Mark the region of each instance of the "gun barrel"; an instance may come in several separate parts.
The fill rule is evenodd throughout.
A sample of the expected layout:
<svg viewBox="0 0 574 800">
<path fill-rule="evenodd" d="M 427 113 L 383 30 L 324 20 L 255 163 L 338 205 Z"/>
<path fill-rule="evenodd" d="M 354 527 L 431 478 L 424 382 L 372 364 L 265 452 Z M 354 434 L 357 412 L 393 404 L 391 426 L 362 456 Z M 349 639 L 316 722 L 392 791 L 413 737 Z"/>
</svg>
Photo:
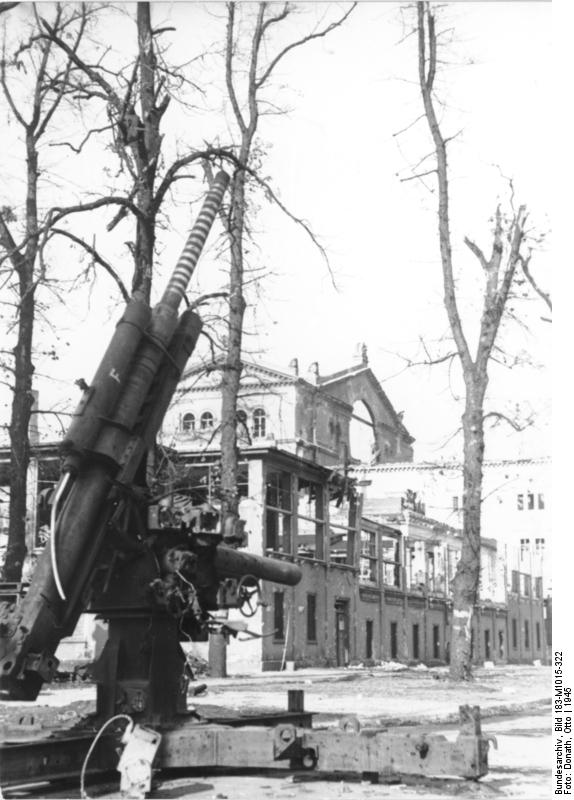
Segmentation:
<svg viewBox="0 0 574 800">
<path fill-rule="evenodd" d="M 183 297 L 219 208 L 230 179 L 227 173 L 220 171 L 216 176 L 213 184 L 206 196 L 200 212 L 190 233 L 183 251 L 173 272 L 160 302 L 172 308 L 177 309 Z"/>
<path fill-rule="evenodd" d="M 256 555 L 221 544 L 217 546 L 214 563 L 218 578 L 234 577 L 239 578 L 246 575 L 251 575 L 256 578 L 291 586 L 297 585 L 301 579 L 302 574 L 300 568 L 296 565 L 285 561 Z"/>
</svg>

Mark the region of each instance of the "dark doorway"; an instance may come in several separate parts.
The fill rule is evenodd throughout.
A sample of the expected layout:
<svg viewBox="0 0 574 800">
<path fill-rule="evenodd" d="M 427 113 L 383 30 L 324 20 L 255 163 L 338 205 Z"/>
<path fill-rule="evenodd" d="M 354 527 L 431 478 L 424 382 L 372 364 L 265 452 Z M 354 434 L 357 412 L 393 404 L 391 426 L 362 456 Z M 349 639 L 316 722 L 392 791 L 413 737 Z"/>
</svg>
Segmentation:
<svg viewBox="0 0 574 800">
<path fill-rule="evenodd" d="M 504 631 L 500 630 L 498 632 L 498 649 L 499 659 L 504 660 L 505 656 L 505 650 Z"/>
<path fill-rule="evenodd" d="M 485 629 L 484 634 L 485 660 L 490 662 L 491 658 L 491 633 L 489 629 Z"/>
<path fill-rule="evenodd" d="M 440 625 L 433 625 L 433 658 L 438 660 L 440 657 Z"/>
<path fill-rule="evenodd" d="M 373 620 L 366 620 L 366 659 L 370 661 L 373 657 Z"/>
<path fill-rule="evenodd" d="M 349 600 L 337 600 L 335 604 L 336 624 L 336 654 L 337 666 L 344 666 L 348 665 L 350 659 L 349 648 Z"/>
<path fill-rule="evenodd" d="M 412 627 L 412 643 L 413 651 L 412 655 L 414 660 L 420 660 L 419 635 L 419 624 L 415 623 Z"/>
<path fill-rule="evenodd" d="M 390 622 L 390 654 L 391 660 L 396 660 L 398 657 L 398 622 Z"/>
</svg>

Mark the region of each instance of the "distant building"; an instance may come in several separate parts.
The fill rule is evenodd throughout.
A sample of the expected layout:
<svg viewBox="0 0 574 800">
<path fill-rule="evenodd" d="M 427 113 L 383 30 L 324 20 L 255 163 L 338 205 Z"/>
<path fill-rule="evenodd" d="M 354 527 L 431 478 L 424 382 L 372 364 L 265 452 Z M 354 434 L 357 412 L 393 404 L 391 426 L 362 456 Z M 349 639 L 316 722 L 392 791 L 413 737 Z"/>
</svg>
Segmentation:
<svg viewBox="0 0 574 800">
<path fill-rule="evenodd" d="M 495 544 L 499 558 L 504 568 L 506 599 L 510 616 L 509 661 L 521 661 L 525 647 L 529 651 L 533 640 L 551 642 L 551 598 L 552 592 L 550 458 L 485 461 L 483 468 L 483 496 L 481 526 L 482 545 L 489 541 Z M 362 465 L 353 469 L 353 475 L 362 482 L 370 482 L 363 513 L 371 518 L 387 522 L 396 520 L 393 510 L 407 491 L 416 496 L 420 505 L 430 517 L 457 528 L 462 526 L 462 465 L 458 463 L 397 463 L 371 466 Z M 544 636 L 540 631 L 538 607 L 544 603 Z M 483 564 L 480 600 L 485 596 L 485 572 Z"/>
<path fill-rule="evenodd" d="M 481 526 L 482 537 L 495 539 L 500 550 L 506 549 L 508 558 L 523 571 L 543 579 L 544 595 L 551 595 L 552 588 L 551 527 L 551 463 L 549 458 L 523 459 L 485 461 L 483 467 L 483 492 Z M 398 462 L 378 465 L 362 465 L 353 469 L 354 476 L 361 480 L 369 480 L 370 486 L 364 512 L 370 516 L 383 517 L 407 490 L 414 491 L 430 516 L 456 528 L 462 526 L 463 490 L 462 463 L 409 463 Z"/>
<path fill-rule="evenodd" d="M 273 446 L 312 462 L 328 466 L 355 463 L 378 464 L 388 461 L 412 461 L 414 441 L 371 370 L 363 353 L 360 361 L 348 369 L 331 375 L 321 376 L 317 363 L 313 363 L 303 377 L 299 372 L 296 358 L 285 371 L 249 362 L 244 362 L 239 399 L 237 429 L 240 445 L 244 449 L 255 446 Z M 181 381 L 175 398 L 162 427 L 161 442 L 184 452 L 198 450 L 213 452 L 219 449 L 221 401 L 219 371 L 199 365 L 186 371 Z"/>
</svg>

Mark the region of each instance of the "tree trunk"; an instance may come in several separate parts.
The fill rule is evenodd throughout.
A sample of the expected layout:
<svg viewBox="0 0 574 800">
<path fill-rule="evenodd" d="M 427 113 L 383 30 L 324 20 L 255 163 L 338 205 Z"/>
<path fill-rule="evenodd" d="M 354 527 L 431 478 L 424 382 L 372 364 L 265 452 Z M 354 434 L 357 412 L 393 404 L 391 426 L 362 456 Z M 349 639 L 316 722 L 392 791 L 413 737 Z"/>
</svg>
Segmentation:
<svg viewBox="0 0 574 800">
<path fill-rule="evenodd" d="M 160 127 L 161 112 L 156 108 L 156 95 L 155 80 L 157 69 L 157 61 L 154 49 L 150 10 L 150 4 L 146 2 L 137 2 L 137 20 L 141 117 L 138 121 L 137 138 L 131 145 L 137 167 L 138 179 L 136 194 L 136 203 L 143 216 L 137 218 L 134 254 L 134 271 L 132 283 L 132 292 L 139 291 L 149 303 L 151 292 L 155 238 L 155 216 L 154 187 L 161 144 Z"/>
<path fill-rule="evenodd" d="M 33 402 L 32 387 L 33 366 L 32 353 L 35 310 L 35 292 L 34 267 L 37 250 L 37 235 L 38 226 L 37 195 L 38 163 L 35 140 L 32 131 L 28 130 L 26 138 L 27 163 L 26 232 L 29 238 L 24 256 L 15 253 L 13 258 L 18 276 L 19 290 L 19 302 L 16 345 L 14 349 L 14 383 L 9 434 L 11 447 L 10 472 L 10 514 L 7 550 L 2 575 L 4 581 L 20 581 L 26 550 L 27 473 L 30 455 L 29 426 Z"/>
<path fill-rule="evenodd" d="M 14 352 L 14 385 L 10 427 L 9 431 L 11 448 L 10 471 L 10 513 L 7 551 L 2 575 L 4 581 L 17 581 L 21 579 L 23 563 L 26 555 L 26 528 L 27 474 L 30 452 L 30 448 L 28 432 L 33 402 L 32 389 L 32 344 L 34 317 L 34 297 L 32 283 L 20 278 L 20 293 L 21 297 L 18 330 L 18 339 Z"/>
<path fill-rule="evenodd" d="M 233 522 L 238 516 L 238 495 L 237 488 L 239 453 L 237 443 L 237 398 L 239 392 L 242 368 L 242 345 L 243 323 L 246 304 L 243 295 L 243 236 L 245 209 L 245 172 L 239 171 L 235 174 L 231 191 L 231 209 L 229 230 L 231 259 L 229 289 L 229 303 L 226 356 L 222 374 L 221 391 L 222 395 L 221 414 L 221 517 L 222 533 L 233 530 L 232 524 L 228 529 L 225 522 Z M 215 677 L 226 677 L 226 642 L 222 633 L 215 633 L 210 636 L 209 654 L 210 674 Z"/>
<path fill-rule="evenodd" d="M 482 471 L 484 448 L 483 413 L 482 401 L 475 396 L 482 393 L 468 389 L 466 408 L 462 419 L 464 444 L 463 507 L 463 532 L 461 553 L 453 583 L 453 616 L 451 632 L 451 652 L 450 675 L 455 680 L 469 680 L 472 675 L 472 626 L 474 610 L 479 598 Z"/>
<path fill-rule="evenodd" d="M 222 378 L 221 435 L 222 467 L 221 481 L 222 499 L 222 510 L 224 515 L 236 515 L 238 508 L 237 485 L 238 461 L 237 432 L 237 397 L 239 391 L 242 367 L 242 345 L 243 323 L 246 304 L 243 295 L 243 234 L 245 210 L 245 173 L 241 171 L 236 173 L 233 183 L 231 195 L 232 211 L 230 229 L 230 253 L 231 257 L 229 291 L 229 308 L 227 328 L 227 341 L 226 356 Z"/>
</svg>

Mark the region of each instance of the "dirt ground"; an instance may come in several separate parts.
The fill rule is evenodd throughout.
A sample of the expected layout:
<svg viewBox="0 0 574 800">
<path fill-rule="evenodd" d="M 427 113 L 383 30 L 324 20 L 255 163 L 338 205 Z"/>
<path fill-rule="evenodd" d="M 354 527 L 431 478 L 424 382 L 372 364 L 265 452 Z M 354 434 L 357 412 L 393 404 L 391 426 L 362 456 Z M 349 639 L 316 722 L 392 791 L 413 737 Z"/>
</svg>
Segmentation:
<svg viewBox="0 0 574 800">
<path fill-rule="evenodd" d="M 260 798 L 330 800 L 341 797 L 351 800 L 443 798 L 455 795 L 480 800 L 492 797 L 517 798 L 528 800 L 550 797 L 550 727 L 551 670 L 544 666 L 510 666 L 476 669 L 474 682 L 460 685 L 449 680 L 446 668 L 402 668 L 397 665 L 384 665 L 374 668 L 307 670 L 222 679 L 200 678 L 207 688 L 203 695 L 189 697 L 189 705 L 204 715 L 238 714 L 247 716 L 256 711 L 286 709 L 288 689 L 304 689 L 306 711 L 314 712 L 314 726 L 334 726 L 342 716 L 355 715 L 363 725 L 377 723 L 386 727 L 419 725 L 454 739 L 457 733 L 458 707 L 463 704 L 480 705 L 484 731 L 497 733 L 500 748 L 489 755 L 490 773 L 479 782 L 411 779 L 396 785 L 373 785 L 365 782 L 317 781 L 285 776 L 205 776 L 172 780 L 163 784 L 153 793 L 153 797 L 193 798 L 197 800 L 256 800 Z M 43 690 L 36 703 L 11 704 L 0 702 L 0 727 L 9 730 L 22 718 L 34 718 L 34 729 L 61 729 L 74 726 L 82 716 L 95 709 L 95 687 L 91 685 L 54 685 Z M 112 786 L 94 791 L 94 796 L 111 798 L 120 796 Z M 64 796 L 79 797 L 75 789 Z"/>
<path fill-rule="evenodd" d="M 460 684 L 449 680 L 447 668 L 394 668 L 384 665 L 380 667 L 337 670 L 303 670 L 291 673 L 266 673 L 260 676 L 240 679 L 204 680 L 208 687 L 207 696 L 189 700 L 200 711 L 211 704 L 222 705 L 240 712 L 258 707 L 285 708 L 287 689 L 303 689 L 305 693 L 305 709 L 316 714 L 315 721 L 324 724 L 343 715 L 356 715 L 359 719 L 372 723 L 378 720 L 385 725 L 458 722 L 458 706 L 467 704 L 480 706 L 483 718 L 501 713 L 512 714 L 534 709 L 550 708 L 551 688 L 550 667 L 510 666 L 477 669 L 473 682 Z"/>
</svg>

